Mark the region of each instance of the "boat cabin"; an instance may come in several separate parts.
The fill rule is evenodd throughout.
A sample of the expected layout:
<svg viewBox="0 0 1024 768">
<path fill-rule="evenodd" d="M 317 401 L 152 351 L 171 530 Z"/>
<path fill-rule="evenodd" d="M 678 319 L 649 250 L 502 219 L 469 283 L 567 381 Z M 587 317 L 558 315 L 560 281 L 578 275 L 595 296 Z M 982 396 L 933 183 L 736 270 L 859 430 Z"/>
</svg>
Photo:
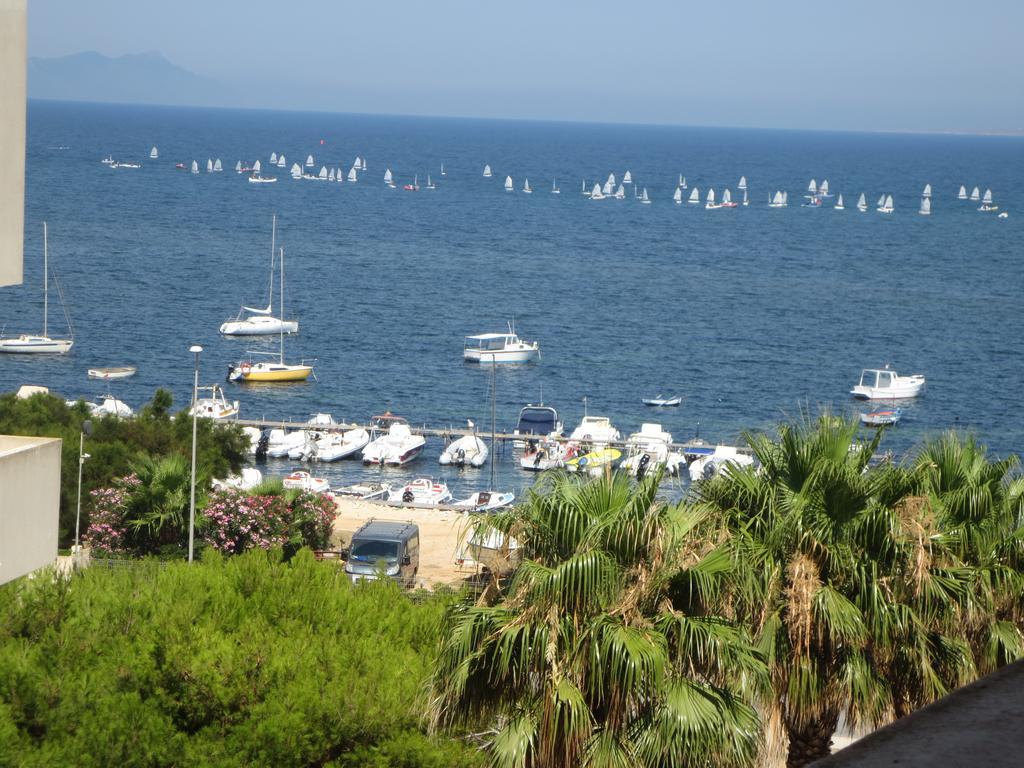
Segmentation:
<svg viewBox="0 0 1024 768">
<path fill-rule="evenodd" d="M 894 371 L 885 369 L 864 369 L 860 379 L 859 386 L 869 388 L 888 388 L 893 385 L 896 375 Z"/>
<path fill-rule="evenodd" d="M 515 430 L 516 435 L 528 435 L 545 436 L 553 432 L 560 431 L 557 411 L 553 407 L 529 404 L 521 409 L 518 423 Z"/>
<path fill-rule="evenodd" d="M 489 333 L 465 337 L 464 349 L 473 351 L 484 352 L 488 352 L 501 351 L 517 344 L 519 340 L 515 334 L 503 333 Z"/>
</svg>

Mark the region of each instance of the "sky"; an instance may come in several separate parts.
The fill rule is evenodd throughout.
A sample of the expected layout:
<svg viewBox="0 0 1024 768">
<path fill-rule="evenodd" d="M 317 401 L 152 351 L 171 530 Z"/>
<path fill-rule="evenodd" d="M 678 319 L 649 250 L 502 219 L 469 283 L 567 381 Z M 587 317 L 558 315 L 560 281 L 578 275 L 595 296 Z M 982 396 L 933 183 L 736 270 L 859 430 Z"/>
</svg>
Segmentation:
<svg viewBox="0 0 1024 768">
<path fill-rule="evenodd" d="M 903 131 L 1024 131 L 1024 2 L 1020 0 L 868 0 L 800 2 L 656 0 L 642 2 L 595 0 L 420 0 L 202 0 L 29 0 L 29 56 L 52 57 L 92 50 L 110 56 L 156 50 L 177 65 L 230 87 L 236 106 L 352 112 L 755 127 Z"/>
</svg>

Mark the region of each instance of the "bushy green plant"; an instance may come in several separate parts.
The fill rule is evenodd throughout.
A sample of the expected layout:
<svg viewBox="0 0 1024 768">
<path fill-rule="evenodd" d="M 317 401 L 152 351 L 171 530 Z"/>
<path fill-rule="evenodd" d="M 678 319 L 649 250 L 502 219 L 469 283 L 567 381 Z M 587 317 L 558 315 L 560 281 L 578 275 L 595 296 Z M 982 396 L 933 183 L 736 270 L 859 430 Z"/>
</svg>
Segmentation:
<svg viewBox="0 0 1024 768">
<path fill-rule="evenodd" d="M 0 587 L 0 763 L 11 754 L 15 765 L 145 766 L 301 766 L 316 765 L 437 767 L 481 764 L 477 751 L 459 740 L 429 738 L 421 718 L 423 685 L 431 669 L 441 618 L 452 598 L 440 596 L 413 602 L 390 582 L 352 584 L 335 564 L 318 562 L 305 550 L 286 562 L 280 550 L 256 550 L 228 559 L 208 549 L 200 562 L 163 564 L 146 560 L 128 570 L 86 569 L 68 581 L 43 577 Z"/>
</svg>

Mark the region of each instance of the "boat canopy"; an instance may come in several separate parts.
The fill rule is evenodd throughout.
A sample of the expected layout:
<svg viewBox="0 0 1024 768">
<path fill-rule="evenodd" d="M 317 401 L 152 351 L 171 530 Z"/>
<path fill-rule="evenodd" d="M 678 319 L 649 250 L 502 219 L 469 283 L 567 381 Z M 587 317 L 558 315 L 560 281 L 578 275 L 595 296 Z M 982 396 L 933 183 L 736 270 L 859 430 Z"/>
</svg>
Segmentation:
<svg viewBox="0 0 1024 768">
<path fill-rule="evenodd" d="M 890 370 L 868 369 L 863 369 L 860 381 L 860 386 L 864 387 L 879 388 L 887 388 L 891 386 L 894 372 Z"/>
<path fill-rule="evenodd" d="M 518 339 L 514 334 L 502 333 L 490 333 L 465 337 L 464 349 L 475 349 L 483 351 L 490 351 L 501 350 L 508 346 L 516 343 Z"/>
<path fill-rule="evenodd" d="M 553 407 L 528 405 L 521 409 L 516 430 L 519 435 L 547 435 L 556 430 L 558 419 L 557 412 Z"/>
</svg>

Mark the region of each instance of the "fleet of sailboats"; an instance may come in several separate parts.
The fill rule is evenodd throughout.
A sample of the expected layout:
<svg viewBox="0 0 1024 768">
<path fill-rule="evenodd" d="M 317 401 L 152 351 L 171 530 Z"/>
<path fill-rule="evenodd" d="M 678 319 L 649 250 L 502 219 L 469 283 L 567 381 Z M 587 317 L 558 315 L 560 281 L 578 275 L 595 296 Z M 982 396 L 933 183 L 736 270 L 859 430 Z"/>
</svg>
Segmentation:
<svg viewBox="0 0 1024 768">
<path fill-rule="evenodd" d="M 46 354 L 44 353 L 67 354 L 73 346 L 74 341 L 70 323 L 64 303 L 62 292 L 58 289 L 69 330 L 69 338 L 64 339 L 48 337 L 48 290 L 49 282 L 48 245 L 48 234 L 47 223 L 43 222 L 44 255 L 43 286 L 44 305 L 42 333 L 38 335 L 24 334 L 9 338 L 0 338 L 0 353 Z"/>
</svg>

